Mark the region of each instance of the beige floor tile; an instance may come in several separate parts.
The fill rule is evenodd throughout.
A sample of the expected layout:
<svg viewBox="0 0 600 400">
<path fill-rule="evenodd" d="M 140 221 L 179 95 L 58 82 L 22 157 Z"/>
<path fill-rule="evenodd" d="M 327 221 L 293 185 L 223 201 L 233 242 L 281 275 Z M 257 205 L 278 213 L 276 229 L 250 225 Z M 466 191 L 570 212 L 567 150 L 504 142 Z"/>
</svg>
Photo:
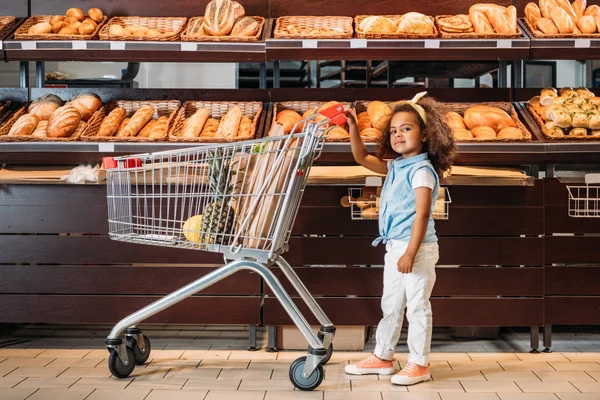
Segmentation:
<svg viewBox="0 0 600 400">
<path fill-rule="evenodd" d="M 85 359 L 107 359 L 110 355 L 108 350 L 106 349 L 95 349 L 97 350 L 92 350 L 83 357 Z"/>
<path fill-rule="evenodd" d="M 343 369 L 325 369 L 325 380 L 335 380 L 358 381 L 371 380 L 373 381 L 380 380 L 378 375 L 352 375 L 346 374 Z M 392 376 L 388 376 L 388 380 Z M 380 376 L 383 378 L 386 376 Z"/>
<path fill-rule="evenodd" d="M 218 368 L 171 368 L 165 376 L 167 378 L 176 378 L 199 379 L 216 379 L 223 369 Z"/>
<path fill-rule="evenodd" d="M 517 393 L 521 393 L 521 391 L 517 385 L 513 382 L 509 382 L 499 381 L 491 382 L 463 381 L 462 384 L 466 392 L 479 393 L 501 392 L 510 393 L 514 392 Z"/>
<path fill-rule="evenodd" d="M 182 389 L 183 390 L 226 390 L 224 391 L 232 390 L 236 390 L 240 387 L 241 380 L 236 380 L 228 379 L 230 380 L 214 379 L 194 379 L 190 378 L 186 383 Z"/>
<path fill-rule="evenodd" d="M 274 369 L 271 376 L 271 379 L 276 380 L 282 380 L 289 379 L 289 368 L 284 369 L 280 368 L 276 369 Z M 327 374 L 325 374 L 325 379 L 327 376 Z"/>
<path fill-rule="evenodd" d="M 147 366 L 160 367 L 173 367 L 192 368 L 196 368 L 200 362 L 200 360 L 196 360 L 164 359 L 159 359 L 153 360 Z"/>
<path fill-rule="evenodd" d="M 440 400 L 440 397 L 438 393 L 430 392 L 383 392 L 383 400 Z"/>
<path fill-rule="evenodd" d="M 500 362 L 500 364 L 504 370 L 510 371 L 517 370 L 543 370 L 554 371 L 554 368 L 547 362 L 539 361 L 541 362 L 531 361 L 507 361 L 505 362 Z"/>
<path fill-rule="evenodd" d="M 222 379 L 271 379 L 272 370 L 264 369 L 255 369 L 251 370 L 247 369 L 223 369 L 218 377 Z"/>
<path fill-rule="evenodd" d="M 198 366 L 198 368 L 218 368 L 222 369 L 231 368 L 248 368 L 248 365 L 252 362 L 248 361 L 242 361 L 244 360 L 236 361 L 223 360 L 203 359 Z"/>
<path fill-rule="evenodd" d="M 392 391 L 407 392 L 407 388 L 403 386 L 393 385 L 389 382 L 383 381 L 352 381 L 352 392 L 385 392 Z"/>
<path fill-rule="evenodd" d="M 511 381 L 509 382 L 518 381 L 527 381 L 538 382 L 541 380 L 533 372 L 524 370 L 518 370 L 514 371 L 484 371 L 483 373 L 488 381 Z M 539 372 L 545 372 L 544 370 Z"/>
<path fill-rule="evenodd" d="M 580 381 L 585 382 L 587 381 L 592 382 L 595 380 L 589 375 L 583 371 L 533 371 L 542 381 L 553 382 L 559 382 Z M 520 379 L 515 379 L 516 382 Z M 600 371 L 597 372 L 600 373 Z"/>
<path fill-rule="evenodd" d="M 86 356 L 91 350 L 87 349 L 82 350 L 70 349 L 51 349 L 49 350 L 45 350 L 35 358 L 73 358 L 80 359 Z"/>
<path fill-rule="evenodd" d="M 503 400 L 557 400 L 557 397 L 552 393 L 507 393 L 509 394 L 503 393 L 499 393 L 500 398 Z"/>
<path fill-rule="evenodd" d="M 599 352 L 591 353 L 577 353 L 574 352 L 570 353 L 562 353 L 563 357 L 564 356 L 571 361 L 576 362 L 599 362 L 600 364 L 600 354 Z"/>
<path fill-rule="evenodd" d="M 430 370 L 433 371 L 442 371 L 444 370 L 451 371 L 452 369 L 449 362 L 447 361 L 430 361 Z M 400 363 L 401 368 L 402 367 L 407 363 Z"/>
<path fill-rule="evenodd" d="M 48 365 L 55 360 L 54 359 L 40 358 L 25 358 L 11 357 L 3 361 L 1 365 L 4 367 L 14 366 L 12 367 L 43 367 Z"/>
<path fill-rule="evenodd" d="M 486 379 L 479 370 L 472 370 L 468 369 L 464 370 L 459 369 L 455 370 L 445 370 L 437 371 L 431 370 L 431 374 L 434 381 L 450 381 L 455 380 L 459 381 L 463 380 L 476 381 L 485 381 Z"/>
<path fill-rule="evenodd" d="M 203 400 L 207 394 L 208 390 L 191 391 L 169 390 L 152 390 L 148 396 L 143 400 Z"/>
<path fill-rule="evenodd" d="M 159 367 L 157 368 L 149 367 L 147 368 L 136 368 L 130 376 L 131 377 L 137 380 L 143 380 L 147 381 L 154 380 L 160 380 L 165 378 L 168 372 L 172 370 L 169 368 Z"/>
<path fill-rule="evenodd" d="M 106 368 L 92 368 L 90 367 L 86 368 L 75 367 L 71 368 L 68 368 L 59 376 L 64 377 L 89 377 L 104 378 L 108 378 L 111 376 L 111 372 Z"/>
<path fill-rule="evenodd" d="M 489 371 L 496 370 L 501 371 L 502 369 L 498 362 L 475 362 L 477 361 L 463 362 L 449 361 L 450 364 L 453 370 L 468 370 Z"/>
<path fill-rule="evenodd" d="M 92 358 L 88 359 L 77 359 L 73 358 L 71 359 L 65 358 L 53 360 L 47 367 L 62 367 L 69 368 L 73 367 L 78 368 L 92 368 L 103 365 L 108 369 L 107 365 L 107 361 L 104 359 L 96 359 Z"/>
<path fill-rule="evenodd" d="M 60 375 L 68 368 L 60 367 L 19 367 L 9 374 L 8 376 L 15 377 L 20 377 L 24 378 L 31 377 L 45 377 L 52 378 Z"/>
<path fill-rule="evenodd" d="M 409 392 L 465 392 L 459 381 L 428 381 L 413 386 L 409 386 L 408 389 Z M 473 383 L 478 383 L 476 382 L 470 382 Z"/>
<path fill-rule="evenodd" d="M 254 370 L 269 369 L 267 370 L 278 369 L 288 369 L 292 362 L 293 361 L 285 360 L 277 361 L 279 360 L 272 361 L 252 360 L 247 367 L 247 369 Z"/>
<path fill-rule="evenodd" d="M 123 389 L 129 385 L 133 379 L 133 378 L 118 379 L 113 377 L 107 378 L 83 377 L 77 381 L 73 387 L 76 388 L 84 388 L 107 389 Z"/>
<path fill-rule="evenodd" d="M 341 379 L 331 379 L 327 380 L 323 380 L 317 390 L 324 391 L 351 391 L 351 383 L 349 380 Z"/>
<path fill-rule="evenodd" d="M 39 389 L 35 394 L 26 400 L 54 400 L 52 399 L 61 400 L 82 400 L 89 396 L 93 389 Z"/>
<path fill-rule="evenodd" d="M 444 392 L 439 394 L 443 400 L 500 400 L 496 393 L 448 393 Z"/>
<path fill-rule="evenodd" d="M 67 377 L 63 378 L 60 377 L 56 378 L 28 378 L 22 381 L 17 387 L 22 388 L 47 388 L 66 389 L 72 386 L 80 378 L 71 377 Z M 20 378 L 14 378 L 17 379 L 22 379 Z"/>
<path fill-rule="evenodd" d="M 227 360 L 230 356 L 232 352 L 223 350 L 187 350 L 179 357 L 183 360 Z"/>
<path fill-rule="evenodd" d="M 141 390 L 129 389 L 125 390 L 107 389 L 97 389 L 85 400 L 143 400 L 150 392 L 150 390 Z"/>
<path fill-rule="evenodd" d="M 6 357 L 10 358 L 14 357 L 23 358 L 31 358 L 35 357 L 44 351 L 44 349 L 0 349 L 0 357 Z"/>
<path fill-rule="evenodd" d="M 518 358 L 523 361 L 531 361 L 535 362 L 542 361 L 546 362 L 553 361 L 568 361 L 570 360 L 561 353 L 545 353 L 517 353 Z"/>
<path fill-rule="evenodd" d="M 277 360 L 277 353 L 271 353 L 264 351 L 232 351 L 230 356 L 229 356 L 228 360 Z"/>
<path fill-rule="evenodd" d="M 358 392 L 315 392 L 318 393 L 324 393 L 324 400 L 381 400 L 382 392 L 366 392 L 360 391 Z M 399 392 L 383 392 L 384 400 L 387 393 L 401 393 Z M 277 400 L 273 398 L 267 400 Z M 299 393 L 298 391 L 293 393 Z"/>
<path fill-rule="evenodd" d="M 318 390 L 312 391 L 267 391 L 266 395 L 264 400 L 323 400 L 324 393 Z M 348 400 L 345 396 L 343 399 Z M 347 396 L 347 393 L 343 394 Z M 379 397 L 377 400 L 381 400 Z"/>
<path fill-rule="evenodd" d="M 178 359 L 182 356 L 185 351 L 186 350 L 151 350 L 150 358 L 155 359 L 174 359 L 172 360 Z"/>
<path fill-rule="evenodd" d="M 250 379 L 246 379 L 242 380 L 239 390 L 293 390 L 294 388 L 291 382 L 288 377 L 288 379 L 272 379 L 268 380 Z"/>
<path fill-rule="evenodd" d="M 145 390 L 151 390 L 155 389 L 166 390 L 180 390 L 188 380 L 183 378 L 179 379 L 177 378 L 154 380 L 156 379 L 140 379 L 136 378 L 127 388 L 126 390 L 134 389 Z"/>
<path fill-rule="evenodd" d="M 516 361 L 520 360 L 520 356 L 513 353 L 488 353 L 485 352 L 481 353 L 467 353 L 470 358 L 474 361 L 481 362 L 488 362 L 509 361 Z"/>
<path fill-rule="evenodd" d="M 429 357 L 430 361 L 439 361 L 460 362 L 471 362 L 471 359 L 467 353 L 431 353 Z"/>
<path fill-rule="evenodd" d="M 520 387 L 523 392 L 528 393 L 547 393 L 562 392 L 566 393 L 571 392 L 577 392 L 576 388 L 568 382 L 524 382 L 516 381 L 515 383 Z"/>
<path fill-rule="evenodd" d="M 331 361 L 338 362 L 340 361 L 345 362 L 351 361 L 352 362 L 363 360 L 370 356 L 370 353 L 366 352 L 354 352 L 334 351 L 331 358 Z M 305 352 L 299 356 L 306 355 Z"/>
<path fill-rule="evenodd" d="M 300 357 L 306 356 L 308 352 L 304 351 L 281 351 L 277 353 L 273 353 L 277 355 L 277 360 L 285 361 L 289 361 L 290 362 Z M 332 354 L 332 359 L 330 360 L 333 360 L 333 356 Z M 334 355 L 336 354 L 334 351 Z M 341 353 L 344 354 L 346 353 Z"/>
<path fill-rule="evenodd" d="M 563 362 L 558 361 L 556 362 L 549 362 L 551 366 L 555 368 L 558 371 L 600 371 L 600 364 L 592 362 L 567 362 L 569 361 Z"/>
<path fill-rule="evenodd" d="M 24 388 L 20 389 L 16 388 L 13 389 L 9 388 L 0 388 L 0 399 L 5 400 L 24 400 L 34 392 L 38 390 L 33 388 Z"/>
<path fill-rule="evenodd" d="M 582 393 L 600 393 L 600 382 L 572 382 L 572 384 L 576 386 Z M 557 390 L 554 392 L 564 392 L 568 394 L 569 390 Z M 600 395 L 597 396 L 600 397 Z"/>
<path fill-rule="evenodd" d="M 204 400 L 263 400 L 265 395 L 265 391 L 226 391 L 210 390 Z"/>
<path fill-rule="evenodd" d="M 2 377 L 6 376 L 13 371 L 19 367 L 11 366 L 12 365 L 3 366 L 0 362 L 0 377 Z"/>
<path fill-rule="evenodd" d="M 555 393 L 555 395 L 561 400 L 598 400 L 598 395 L 594 393 L 559 393 Z"/>
<path fill-rule="evenodd" d="M 595 379 L 595 380 L 600 382 L 600 371 L 586 371 L 586 373 Z"/>
</svg>

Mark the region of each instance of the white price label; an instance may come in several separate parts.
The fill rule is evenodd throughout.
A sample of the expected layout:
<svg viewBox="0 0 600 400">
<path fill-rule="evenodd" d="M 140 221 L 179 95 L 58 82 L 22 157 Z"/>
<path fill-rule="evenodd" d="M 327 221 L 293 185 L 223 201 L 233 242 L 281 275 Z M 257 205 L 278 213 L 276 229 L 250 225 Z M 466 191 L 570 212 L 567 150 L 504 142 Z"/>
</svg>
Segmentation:
<svg viewBox="0 0 600 400">
<path fill-rule="evenodd" d="M 372 176 L 370 177 L 366 177 L 365 182 L 365 186 L 376 187 L 381 187 L 383 183 L 383 181 L 381 177 Z"/>
<path fill-rule="evenodd" d="M 435 39 L 431 39 L 433 40 L 425 40 L 424 43 L 424 47 L 430 49 L 439 49 L 440 47 L 440 41 Z"/>
<path fill-rule="evenodd" d="M 21 46 L 22 50 L 35 50 L 37 47 L 37 42 L 33 41 L 23 41 L 22 43 L 21 41 Z"/>
<path fill-rule="evenodd" d="M 590 48 L 591 46 L 591 39 L 575 39 L 575 48 Z"/>
<path fill-rule="evenodd" d="M 115 149 L 114 143 L 99 143 L 98 146 L 98 150 L 99 152 L 110 153 L 114 152 L 114 147 Z"/>
<path fill-rule="evenodd" d="M 72 49 L 77 50 L 83 50 L 87 49 L 87 41 L 73 41 L 72 44 Z"/>
<path fill-rule="evenodd" d="M 498 48 L 512 48 L 512 41 L 507 39 L 499 39 L 498 41 L 497 39 L 496 46 Z"/>
<path fill-rule="evenodd" d="M 367 39 L 351 39 L 350 42 L 350 47 L 353 48 L 367 48 Z"/>
<path fill-rule="evenodd" d="M 113 50 L 125 50 L 126 42 L 122 41 L 111 41 L 110 44 L 110 49 Z"/>
<path fill-rule="evenodd" d="M 197 43 L 183 42 L 181 44 L 181 51 L 197 51 Z"/>
<path fill-rule="evenodd" d="M 303 40 L 302 43 L 302 47 L 305 48 L 317 48 L 318 46 L 318 40 Z"/>
</svg>

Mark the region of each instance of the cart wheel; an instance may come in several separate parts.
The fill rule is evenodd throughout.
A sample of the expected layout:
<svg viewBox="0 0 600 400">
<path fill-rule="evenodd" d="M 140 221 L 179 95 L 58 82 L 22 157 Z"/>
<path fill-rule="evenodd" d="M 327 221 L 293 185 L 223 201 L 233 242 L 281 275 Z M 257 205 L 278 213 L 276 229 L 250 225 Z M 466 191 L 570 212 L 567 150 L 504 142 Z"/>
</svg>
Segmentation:
<svg viewBox="0 0 600 400">
<path fill-rule="evenodd" d="M 113 376 L 120 378 L 125 378 L 129 376 L 133 371 L 135 367 L 135 356 L 133 350 L 129 347 L 127 347 L 127 355 L 128 365 L 124 365 L 117 351 L 111 351 L 108 364 L 109 364 L 109 369 Z"/>
<path fill-rule="evenodd" d="M 138 345 L 137 341 L 135 337 L 127 337 L 127 347 L 130 347 L 133 351 L 135 358 L 135 363 L 138 365 L 143 365 L 148 359 L 150 355 L 151 347 L 149 339 L 145 336 L 143 336 L 144 340 L 145 347 L 145 351 L 142 351 Z"/>
<path fill-rule="evenodd" d="M 331 358 L 332 356 L 333 350 L 333 346 L 334 345 L 330 344 L 325 355 L 321 360 L 320 363 L 322 365 L 326 365 Z M 312 348 L 313 347 L 309 346 L 309 353 Z"/>
<path fill-rule="evenodd" d="M 318 387 L 321 383 L 324 377 L 324 373 L 322 365 L 317 365 L 317 367 L 313 372 L 308 378 L 303 377 L 303 372 L 307 357 L 304 356 L 297 359 L 291 364 L 289 372 L 289 377 L 292 383 L 296 388 L 300 390 L 307 391 L 313 390 Z"/>
</svg>

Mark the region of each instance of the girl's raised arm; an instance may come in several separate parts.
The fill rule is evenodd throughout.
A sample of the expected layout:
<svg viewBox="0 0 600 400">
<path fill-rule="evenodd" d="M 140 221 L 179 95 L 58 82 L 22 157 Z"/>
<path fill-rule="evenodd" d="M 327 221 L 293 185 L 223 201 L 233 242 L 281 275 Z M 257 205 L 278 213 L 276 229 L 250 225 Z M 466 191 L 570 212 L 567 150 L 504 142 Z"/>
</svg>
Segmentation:
<svg viewBox="0 0 600 400">
<path fill-rule="evenodd" d="M 388 170 L 387 162 L 369 154 L 367 148 L 363 142 L 358 128 L 357 117 L 354 109 L 348 109 L 348 119 L 350 140 L 352 153 L 357 163 L 362 166 L 374 172 L 381 174 L 387 174 Z"/>
</svg>

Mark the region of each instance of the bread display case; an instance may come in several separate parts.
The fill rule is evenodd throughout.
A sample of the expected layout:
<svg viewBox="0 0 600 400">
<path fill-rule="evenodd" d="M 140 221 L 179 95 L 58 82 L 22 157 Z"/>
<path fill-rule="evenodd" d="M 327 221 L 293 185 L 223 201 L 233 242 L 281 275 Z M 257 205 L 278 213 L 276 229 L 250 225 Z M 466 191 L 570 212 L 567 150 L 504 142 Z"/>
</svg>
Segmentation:
<svg viewBox="0 0 600 400">
<path fill-rule="evenodd" d="M 298 3 L 278 0 L 242 2 L 246 15 L 256 18 L 242 26 L 250 40 L 227 40 L 234 28 L 218 40 L 204 41 L 195 19 L 203 15 L 203 6 L 191 1 L 164 2 L 135 0 L 117 3 L 109 0 L 61 0 L 57 2 L 9 0 L 0 5 L 0 14 L 18 17 L 1 42 L 6 61 L 51 61 L 214 62 L 260 63 L 262 88 L 249 90 L 205 89 L 90 89 L 101 98 L 103 105 L 77 140 L 65 142 L 0 142 L 0 160 L 3 164 L 60 166 L 99 162 L 102 157 L 192 147 L 221 141 L 202 134 L 209 118 L 224 118 L 231 109 L 239 106 L 248 137 L 266 137 L 275 123 L 289 124 L 295 115 L 277 120 L 282 109 L 301 113 L 333 100 L 366 108 L 373 101 L 391 103 L 412 97 L 423 88 L 295 89 L 279 87 L 280 61 L 293 60 L 484 61 L 498 63 L 499 88 L 427 88 L 429 95 L 449 104 L 463 119 L 466 105 L 496 104 L 506 113 L 522 136 L 500 136 L 507 140 L 458 142 L 457 167 L 500 167 L 526 170 L 527 178 L 501 183 L 485 175 L 476 182 L 465 173 L 444 180 L 448 193 L 442 218 L 436 222 L 441 251 L 438 279 L 432 300 L 436 326 L 532 326 L 532 348 L 537 349 L 538 327 L 554 324 L 600 324 L 597 290 L 587 286 L 578 291 L 577 278 L 598 279 L 600 256 L 592 243 L 600 230 L 593 219 L 570 218 L 568 185 L 552 177 L 556 166 L 595 168 L 600 161 L 600 140 L 557 140 L 547 135 L 526 104 L 543 88 L 521 89 L 521 61 L 547 59 L 599 59 L 600 40 L 595 37 L 538 37 L 520 19 L 512 32 L 497 34 L 504 29 L 488 20 L 494 31 L 484 35 L 487 24 L 480 19 L 470 25 L 462 18 L 476 2 L 402 2 L 383 0 L 374 4 L 339 0 Z M 223 260 L 207 253 L 172 251 L 110 241 L 107 235 L 105 188 L 102 183 L 82 185 L 2 182 L 6 188 L 0 195 L 0 245 L 5 250 L 0 260 L 0 322 L 111 323 L 120 315 L 147 303 L 190 279 L 213 271 Z M 350 188 L 361 187 L 362 178 L 351 182 L 343 178 L 314 181 L 307 189 L 292 232 L 289 259 L 325 311 L 337 325 L 375 325 L 378 321 L 383 269 L 372 266 L 382 265 L 383 249 L 370 247 L 377 234 L 377 221 L 366 218 L 353 220 L 340 201 Z M 99 7 L 107 17 L 185 18 L 176 40 L 139 40 L 130 37 L 82 40 L 16 40 L 14 33 L 27 17 L 59 13 L 72 7 Z M 225 280 L 214 288 L 156 316 L 151 323 L 228 323 L 269 326 L 290 324 L 289 318 L 258 277 L 248 273 L 247 279 Z M 158 141 L 132 140 L 127 141 L 94 140 L 103 123 L 120 104 L 129 115 L 140 109 L 129 105 L 172 100 L 159 116 L 167 118 L 167 134 Z M 83 90 L 25 87 L 21 89 L 0 89 L 0 100 L 22 107 L 43 95 L 55 94 L 66 100 L 73 98 Z M 343 139 L 325 144 L 318 166 L 333 168 L 354 166 L 349 143 Z M 526 1 L 493 1 L 505 10 L 498 19 L 513 17 L 513 2 L 519 19 L 525 17 Z M 417 12 L 434 20 L 431 33 L 427 21 L 412 14 L 415 31 L 397 33 L 401 16 Z M 275 87 L 266 90 L 266 67 L 273 61 Z M 583 306 L 587 314 L 565 312 L 571 304 Z M 321 27 L 315 21 L 337 16 L 342 19 Z M 512 86 L 508 87 L 507 63 L 513 63 Z M 187 125 L 192 138 L 178 141 Z M 70 274 L 70 283 L 66 285 L 59 272 Z M 223 21 L 213 21 L 215 32 L 223 27 Z M 0 114 L 0 125 L 11 116 Z M 545 345 L 550 346 L 549 325 Z M 25 14 L 17 5 L 25 3 Z M 375 142 L 366 144 L 374 152 Z M 571 266 L 583 262 L 591 266 Z"/>
</svg>

